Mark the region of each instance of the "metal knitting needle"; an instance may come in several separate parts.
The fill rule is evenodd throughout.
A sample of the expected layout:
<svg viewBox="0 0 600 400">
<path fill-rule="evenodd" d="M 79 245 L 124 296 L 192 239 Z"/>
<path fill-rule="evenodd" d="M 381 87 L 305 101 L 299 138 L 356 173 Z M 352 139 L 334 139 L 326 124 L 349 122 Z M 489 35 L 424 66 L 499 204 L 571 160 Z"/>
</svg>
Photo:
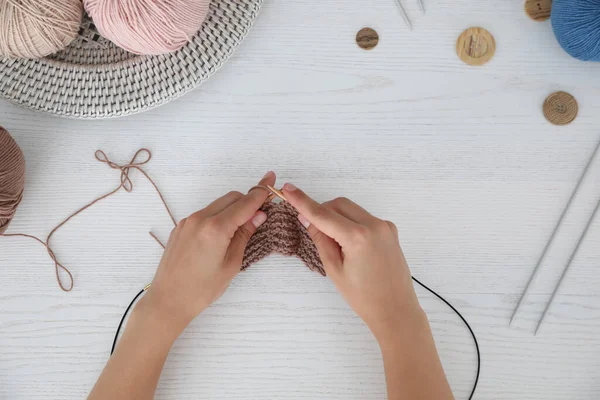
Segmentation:
<svg viewBox="0 0 600 400">
<path fill-rule="evenodd" d="M 579 239 L 575 248 L 569 259 L 567 264 L 562 274 L 542 315 L 538 323 L 535 331 L 534 336 L 538 333 L 553 302 L 557 294 L 574 259 L 592 224 L 595 219 L 597 213 L 600 208 L 600 200 L 599 200 L 592 215 Z"/>
<path fill-rule="evenodd" d="M 513 322 L 520 309 L 525 302 L 531 285 L 537 276 L 541 265 L 564 219 L 588 171 L 600 148 L 600 141 L 591 156 L 576 185 L 565 207 L 562 212 L 556 225 L 555 226 L 550 238 L 546 244 L 542 253 L 538 260 L 536 265 L 523 292 L 515 309 L 514 310 L 509 323 L 509 327 Z"/>
<path fill-rule="evenodd" d="M 425 7 L 423 0 L 417 0 L 417 1 L 422 12 L 424 13 L 426 12 Z"/>
<path fill-rule="evenodd" d="M 400 10 L 402 16 L 406 24 L 411 31 L 412 29 L 412 24 L 403 6 L 402 5 L 401 0 L 396 0 L 398 6 Z"/>
</svg>

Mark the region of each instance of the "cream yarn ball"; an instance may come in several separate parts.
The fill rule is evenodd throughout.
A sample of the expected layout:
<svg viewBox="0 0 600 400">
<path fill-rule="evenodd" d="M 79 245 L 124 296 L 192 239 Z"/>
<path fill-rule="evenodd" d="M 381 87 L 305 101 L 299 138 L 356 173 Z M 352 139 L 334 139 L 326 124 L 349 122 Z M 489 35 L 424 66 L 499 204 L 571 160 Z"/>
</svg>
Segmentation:
<svg viewBox="0 0 600 400">
<path fill-rule="evenodd" d="M 80 0 L 0 0 L 0 55 L 10 58 L 40 58 L 62 50 L 77 37 L 83 14 L 83 8 Z"/>
<path fill-rule="evenodd" d="M 157 55 L 176 51 L 188 43 L 199 30 L 209 10 L 210 0 L 84 0 L 84 7 L 94 23 L 100 34 L 122 48 L 132 53 L 143 55 Z"/>
</svg>

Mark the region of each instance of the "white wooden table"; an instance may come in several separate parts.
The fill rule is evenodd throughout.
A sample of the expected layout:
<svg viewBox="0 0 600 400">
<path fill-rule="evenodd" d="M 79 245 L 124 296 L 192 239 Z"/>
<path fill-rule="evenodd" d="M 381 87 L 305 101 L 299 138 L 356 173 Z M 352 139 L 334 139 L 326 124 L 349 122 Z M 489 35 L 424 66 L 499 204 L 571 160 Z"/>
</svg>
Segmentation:
<svg viewBox="0 0 600 400">
<path fill-rule="evenodd" d="M 483 360 L 481 380 L 475 399 L 598 399 L 600 362 L 600 221 L 596 221 L 539 336 L 533 337 L 533 327 L 600 193 L 600 159 L 596 162 L 543 267 L 530 298 L 514 327 L 507 322 L 529 275 L 600 134 L 600 65 L 572 60 L 557 46 L 549 22 L 535 23 L 524 14 L 522 1 L 429 1 L 427 15 L 420 14 L 416 2 L 404 0 L 416 28 L 407 32 L 393 0 L 341 1 L 268 1 L 248 38 L 225 67 L 200 89 L 159 109 L 123 119 L 103 121 L 75 121 L 36 114 L 0 100 L 0 120 L 23 148 L 28 164 L 26 194 L 10 230 L 45 236 L 64 216 L 118 184 L 118 174 L 93 159 L 94 150 L 103 149 L 113 158 L 124 163 L 140 147 L 149 147 L 155 155 L 147 169 L 160 186 L 177 217 L 182 218 L 229 190 L 248 190 L 269 168 L 278 171 L 280 182 L 291 181 L 323 201 L 343 194 L 398 225 L 403 247 L 415 275 L 454 303 L 472 324 L 480 341 Z M 116 325 L 131 297 L 151 279 L 162 251 L 146 232 L 151 229 L 165 239 L 172 225 L 149 184 L 137 173 L 134 193 L 120 193 L 75 219 L 54 237 L 54 250 L 75 276 L 75 289 L 67 294 L 57 288 L 52 264 L 42 246 L 22 239 L 0 239 L 0 399 L 84 399 L 106 362 Z M 381 355 L 370 333 L 339 296 L 330 281 L 310 272 L 295 259 L 273 256 L 239 275 L 221 300 L 198 318 L 177 342 L 167 362 L 156 397 L 160 399 L 380 399 L 386 397 Z M 470 335 L 455 314 L 421 289 L 420 298 L 430 318 L 446 371 L 457 399 L 466 399 L 475 373 L 475 353 Z M 468 26 L 485 26 L 497 38 L 497 54 L 487 66 L 479 68 L 464 65 L 455 54 L 455 38 Z M 556 90 L 567 90 L 579 100 L 580 114 L 572 125 L 558 128 L 546 122 L 540 110 L 545 96 Z M 366 25 L 376 29 L 382 37 L 378 47 L 369 53 L 356 47 L 355 33 Z"/>
</svg>

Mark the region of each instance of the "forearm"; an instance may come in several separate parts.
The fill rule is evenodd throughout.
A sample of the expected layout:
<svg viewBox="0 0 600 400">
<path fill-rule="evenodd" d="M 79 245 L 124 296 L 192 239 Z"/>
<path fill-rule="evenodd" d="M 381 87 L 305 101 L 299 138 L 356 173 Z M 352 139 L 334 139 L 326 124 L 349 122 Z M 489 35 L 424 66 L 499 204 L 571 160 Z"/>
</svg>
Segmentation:
<svg viewBox="0 0 600 400">
<path fill-rule="evenodd" d="M 170 349 L 178 334 L 171 329 L 168 322 L 152 307 L 147 303 L 146 298 L 142 298 L 133 311 L 118 345 L 89 396 L 87 400 L 117 400 L 126 399 L 145 400 L 153 398 L 162 369 Z"/>
<path fill-rule="evenodd" d="M 390 330 L 390 335 L 379 340 L 383 356 L 388 392 L 388 400 L 421 400 L 453 400 L 454 398 L 449 385 L 439 358 L 431 330 L 426 315 L 418 306 L 407 312 L 400 323 Z"/>
</svg>

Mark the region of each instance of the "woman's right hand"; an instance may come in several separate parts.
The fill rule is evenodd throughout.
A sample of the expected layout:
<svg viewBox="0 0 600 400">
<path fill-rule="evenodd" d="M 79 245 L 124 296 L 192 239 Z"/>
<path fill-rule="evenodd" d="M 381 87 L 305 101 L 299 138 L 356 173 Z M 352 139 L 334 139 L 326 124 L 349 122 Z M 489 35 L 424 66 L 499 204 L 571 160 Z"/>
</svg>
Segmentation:
<svg viewBox="0 0 600 400">
<path fill-rule="evenodd" d="M 410 320 L 419 319 L 424 315 L 419 305 L 413 286 L 409 269 L 399 243 L 397 228 L 393 223 L 376 218 L 358 205 L 344 197 L 320 204 L 292 184 L 287 183 L 284 187 L 283 191 L 287 199 L 300 213 L 299 219 L 307 229 L 318 250 L 326 272 L 348 303 L 369 327 L 381 345 L 390 340 L 394 340 L 394 333 Z"/>
</svg>

